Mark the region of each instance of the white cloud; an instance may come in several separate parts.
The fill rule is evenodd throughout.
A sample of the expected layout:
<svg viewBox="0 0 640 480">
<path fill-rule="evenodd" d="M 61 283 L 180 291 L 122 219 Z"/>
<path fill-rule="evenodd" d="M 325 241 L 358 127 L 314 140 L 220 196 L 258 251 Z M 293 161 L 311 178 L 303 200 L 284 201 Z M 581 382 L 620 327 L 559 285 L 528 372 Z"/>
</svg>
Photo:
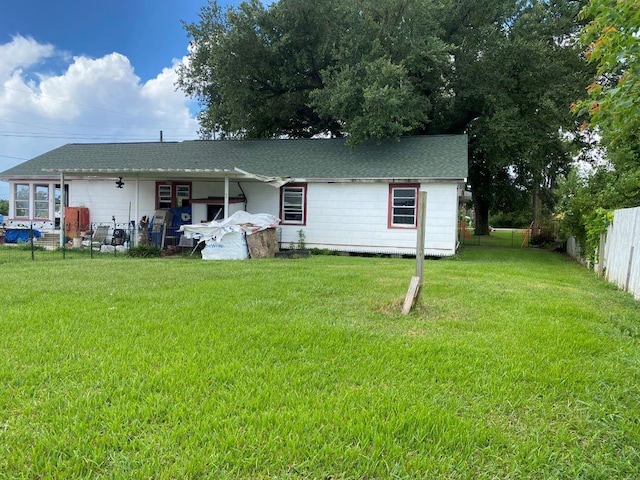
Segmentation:
<svg viewBox="0 0 640 480">
<path fill-rule="evenodd" d="M 85 57 L 75 57 L 65 73 L 61 75 L 42 78 L 39 85 L 40 97 L 34 97 L 35 103 L 41 110 L 44 115 L 56 118 L 76 118 L 87 114 L 87 106 L 118 110 L 122 107 L 135 110 L 141 87 L 139 83 L 139 79 L 135 74 L 127 58 L 117 53 L 113 53 L 98 59 L 92 59 Z"/>
<path fill-rule="evenodd" d="M 40 44 L 30 37 L 14 36 L 11 42 L 0 46 L 0 81 L 4 82 L 16 71 L 20 71 L 20 69 L 33 66 L 54 55 L 55 50 L 53 46 L 48 44 Z"/>
<path fill-rule="evenodd" d="M 154 115 L 161 118 L 184 121 L 186 120 L 180 116 L 186 114 L 188 119 L 192 122 L 196 122 L 191 117 L 188 109 L 184 109 L 185 105 L 190 105 L 191 101 L 189 100 L 185 103 L 185 94 L 176 88 L 176 83 L 178 79 L 177 70 L 181 63 L 187 61 L 188 57 L 185 57 L 181 60 L 174 59 L 173 64 L 171 68 L 165 68 L 157 77 L 146 82 L 142 88 L 141 94 L 149 102 L 152 107 Z M 194 123 L 197 129 L 197 123 Z"/>
<path fill-rule="evenodd" d="M 38 44 L 34 39 L 16 36 L 8 44 L 0 45 L 0 171 L 66 143 L 85 142 L 156 141 L 159 137 L 159 131 L 163 130 L 165 140 L 170 141 L 197 138 L 198 125 L 189 110 L 192 101 L 174 87 L 177 76 L 175 69 L 182 60 L 173 60 L 172 65 L 147 82 L 141 83 L 127 57 L 115 52 L 96 59 L 80 56 L 71 58 L 64 52 L 57 51 L 53 46 Z M 45 64 L 48 60 L 65 61 L 58 72 L 47 71 Z M 8 198 L 7 185 L 0 182 L 0 198 Z"/>
</svg>

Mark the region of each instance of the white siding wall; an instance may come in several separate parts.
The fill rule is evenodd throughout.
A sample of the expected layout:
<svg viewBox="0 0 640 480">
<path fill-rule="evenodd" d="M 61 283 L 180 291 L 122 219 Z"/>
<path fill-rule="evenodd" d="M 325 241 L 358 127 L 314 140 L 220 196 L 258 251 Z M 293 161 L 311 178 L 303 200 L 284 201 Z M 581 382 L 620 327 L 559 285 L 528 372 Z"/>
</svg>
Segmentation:
<svg viewBox="0 0 640 480">
<path fill-rule="evenodd" d="M 307 225 L 281 225 L 283 246 L 297 241 L 300 228 L 305 232 L 307 247 L 343 251 L 400 254 L 415 254 L 417 229 L 388 228 L 389 184 L 371 183 L 307 184 Z M 457 239 L 457 213 L 458 197 L 456 184 L 430 183 L 422 185 L 420 189 L 427 192 L 425 251 L 427 255 L 441 256 L 455 254 Z M 271 186 L 262 184 L 252 184 L 244 187 L 248 198 L 247 210 L 253 213 L 268 213 L 279 216 L 279 191 Z"/>
<path fill-rule="evenodd" d="M 280 190 L 268 184 L 262 183 L 253 183 L 247 182 L 241 184 L 242 188 L 245 192 L 247 199 L 247 211 L 253 214 L 266 213 L 280 217 L 279 206 L 279 200 Z"/>
<path fill-rule="evenodd" d="M 74 180 L 70 181 L 69 206 L 80 206 L 89 208 L 91 222 L 99 223 L 110 222 L 114 214 L 118 223 L 127 223 L 129 219 L 129 202 L 131 202 L 131 220 L 140 220 L 135 218 L 136 212 L 136 188 L 135 179 L 122 178 L 125 186 L 121 189 L 117 189 L 113 180 Z M 139 217 L 143 216 L 152 217 L 155 211 L 155 180 L 139 180 Z M 224 197 L 224 181 L 193 181 L 192 186 L 192 198 Z M 206 218 L 206 204 L 193 205 L 193 220 L 197 223 Z M 230 182 L 229 187 L 230 196 L 235 197 L 241 195 L 242 191 L 237 182 Z M 231 212 L 235 211 L 235 206 L 230 207 Z"/>
<path fill-rule="evenodd" d="M 125 184 L 122 189 L 117 189 L 113 180 L 71 180 L 69 190 L 69 206 L 78 207 L 88 207 L 90 220 L 93 223 L 102 223 L 111 222 L 114 215 L 118 225 L 126 225 L 130 220 L 139 221 L 136 217 L 136 190 L 135 179 L 122 178 Z M 145 215 L 152 217 L 155 210 L 155 181 L 139 181 L 139 195 L 140 203 L 138 207 L 139 217 Z"/>
<path fill-rule="evenodd" d="M 415 254 L 417 229 L 388 228 L 389 196 L 389 185 L 385 183 L 320 183 L 307 185 L 307 222 L 305 226 L 281 225 L 281 239 L 285 247 L 298 240 L 298 230 L 303 229 L 308 247 L 342 251 L 399 254 Z M 119 225 L 126 225 L 129 220 L 139 221 L 143 215 L 152 216 L 155 210 L 155 180 L 139 180 L 139 205 L 136 211 L 136 179 L 123 178 L 125 188 L 117 189 L 113 180 L 70 180 L 69 206 L 88 207 L 91 222 L 100 223 L 111 222 L 113 215 Z M 427 192 L 425 254 L 435 256 L 454 255 L 457 244 L 457 223 L 458 191 L 456 183 L 424 183 L 420 189 Z M 249 181 L 240 183 L 231 181 L 230 196 L 239 196 L 243 191 L 247 199 L 246 210 L 252 213 L 266 213 L 279 216 L 279 189 L 267 184 Z M 220 181 L 193 181 L 192 198 L 200 198 L 224 195 L 224 183 Z M 203 205 L 195 205 L 193 222 L 202 221 Z"/>
</svg>

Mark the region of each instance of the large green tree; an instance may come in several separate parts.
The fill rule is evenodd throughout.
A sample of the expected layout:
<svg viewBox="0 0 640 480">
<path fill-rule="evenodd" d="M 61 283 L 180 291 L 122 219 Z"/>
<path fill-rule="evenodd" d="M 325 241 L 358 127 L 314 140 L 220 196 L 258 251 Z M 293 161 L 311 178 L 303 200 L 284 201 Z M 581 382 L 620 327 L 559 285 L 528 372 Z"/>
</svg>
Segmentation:
<svg viewBox="0 0 640 480">
<path fill-rule="evenodd" d="M 430 96 L 440 89 L 442 81 L 440 70 L 447 61 L 447 50 L 438 37 L 431 2 L 418 0 L 338 1 L 281 0 L 266 8 L 256 0 L 223 11 L 214 0 L 202 9 L 199 23 L 185 25 L 192 47 L 189 63 L 179 70 L 179 85 L 189 94 L 198 98 L 204 106 L 199 117 L 204 137 L 213 135 L 267 138 L 282 135 L 305 137 L 321 134 L 336 136 L 348 135 L 352 144 L 371 138 L 393 137 L 409 133 L 427 123 L 431 107 Z"/>
<path fill-rule="evenodd" d="M 564 188 L 564 198 L 562 204 L 567 234 L 577 237 L 583 247 L 583 255 L 588 257 L 593 255 L 598 245 L 599 234 L 605 231 L 612 211 L 619 208 L 640 206 L 640 5 L 637 0 L 590 0 L 581 13 L 588 22 L 582 31 L 581 38 L 584 44 L 588 61 L 597 67 L 594 80 L 587 88 L 586 97 L 574 104 L 574 112 L 589 116 L 584 125 L 586 132 L 593 132 L 592 137 L 599 138 L 604 150 L 595 170 L 585 177 L 569 177 Z"/>
<path fill-rule="evenodd" d="M 224 136 L 269 137 L 277 135 L 308 136 L 326 132 L 340 134 L 342 128 L 330 119 L 321 117 L 309 104 L 309 92 L 323 86 L 321 72 L 331 64 L 326 39 L 331 38 L 338 19 L 319 12 L 317 3 L 298 2 L 299 9 L 280 4 L 267 10 L 256 0 L 239 4 L 237 9 L 230 8 L 224 11 L 213 1 L 202 8 L 199 22 L 185 25 L 192 47 L 188 63 L 179 70 L 179 84 L 189 94 L 197 98 L 203 107 L 199 115 L 202 136 L 207 137 L 217 134 Z M 327 13 L 335 12 L 333 8 L 328 8 Z"/>
<path fill-rule="evenodd" d="M 280 0 L 267 7 L 254 0 L 223 11 L 214 0 L 202 9 L 199 23 L 185 25 L 193 47 L 189 64 L 180 69 L 179 86 L 202 102 L 200 117 L 203 137 L 214 135 L 267 138 L 276 136 L 305 137 L 319 135 L 346 136 L 353 146 L 365 140 L 423 133 L 468 133 L 470 138 L 470 176 L 477 218 L 476 233 L 487 233 L 490 208 L 508 208 L 510 192 L 528 192 L 535 213 L 543 200 L 550 200 L 557 175 L 566 169 L 570 158 L 560 131 L 573 129 L 577 120 L 569 114 L 569 105 L 585 85 L 584 61 L 574 43 L 580 2 L 567 0 L 497 0 L 491 3 L 478 0 L 347 0 Z"/>
<path fill-rule="evenodd" d="M 621 168 L 640 167 L 640 3 L 636 0 L 591 0 L 583 11 L 583 16 L 590 20 L 582 32 L 582 39 L 587 47 L 586 58 L 597 67 L 597 79 L 588 86 L 588 98 L 577 104 L 574 110 L 589 113 L 591 127 L 597 129 L 609 151 L 612 160 Z"/>
<path fill-rule="evenodd" d="M 568 170 L 571 160 L 570 148 L 563 133 L 577 129 L 577 119 L 570 114 L 569 107 L 573 98 L 588 82 L 589 75 L 576 40 L 580 3 L 560 0 L 555 2 L 498 0 L 493 2 L 451 0 L 447 25 L 447 40 L 453 47 L 454 67 L 449 78 L 453 96 L 442 98 L 443 104 L 435 106 L 441 112 L 440 123 L 435 125 L 437 131 L 467 131 L 470 136 L 470 178 L 476 215 L 476 234 L 488 234 L 489 211 L 501 206 L 502 193 L 514 187 L 529 194 L 531 205 L 531 221 L 538 223 L 541 206 L 552 207 L 557 177 Z"/>
</svg>

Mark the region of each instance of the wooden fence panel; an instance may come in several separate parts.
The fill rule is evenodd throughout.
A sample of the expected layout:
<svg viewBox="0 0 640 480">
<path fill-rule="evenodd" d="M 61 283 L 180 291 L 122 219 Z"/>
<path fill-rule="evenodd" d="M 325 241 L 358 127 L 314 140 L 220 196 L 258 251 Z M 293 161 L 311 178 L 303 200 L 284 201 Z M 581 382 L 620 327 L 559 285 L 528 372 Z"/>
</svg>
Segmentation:
<svg viewBox="0 0 640 480">
<path fill-rule="evenodd" d="M 566 248 L 567 254 L 574 259 L 578 261 L 582 262 L 581 251 L 580 243 L 576 239 L 575 237 L 569 237 Z"/>
<path fill-rule="evenodd" d="M 640 299 L 640 207 L 616 210 L 614 214 L 614 221 L 608 228 L 605 253 L 606 277 L 608 281 L 633 294 L 635 299 Z"/>
</svg>

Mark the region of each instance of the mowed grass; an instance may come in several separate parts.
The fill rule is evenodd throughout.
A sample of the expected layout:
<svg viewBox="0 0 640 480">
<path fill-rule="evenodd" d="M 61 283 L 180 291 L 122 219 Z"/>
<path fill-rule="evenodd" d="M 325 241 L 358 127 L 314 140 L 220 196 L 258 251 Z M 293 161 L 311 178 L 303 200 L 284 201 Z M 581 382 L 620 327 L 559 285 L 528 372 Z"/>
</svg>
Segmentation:
<svg viewBox="0 0 640 480">
<path fill-rule="evenodd" d="M 509 247 L 514 248 L 527 247 L 529 243 L 530 238 L 525 229 L 504 228 L 493 228 L 490 235 L 478 236 L 473 235 L 473 229 L 469 228 L 466 232 L 465 236 L 461 238 L 461 242 L 467 246 L 500 247 Z"/>
<path fill-rule="evenodd" d="M 426 262 L 423 295 L 414 312 L 404 318 L 399 313 L 415 265 L 413 260 L 399 259 L 316 256 L 308 259 L 203 262 L 185 259 L 29 262 L 0 265 L 3 291 L 0 332 L 0 478 L 151 478 L 310 479 L 441 478 L 459 479 L 640 478 L 640 304 L 560 255 L 539 250 L 468 247 L 455 259 Z"/>
</svg>

